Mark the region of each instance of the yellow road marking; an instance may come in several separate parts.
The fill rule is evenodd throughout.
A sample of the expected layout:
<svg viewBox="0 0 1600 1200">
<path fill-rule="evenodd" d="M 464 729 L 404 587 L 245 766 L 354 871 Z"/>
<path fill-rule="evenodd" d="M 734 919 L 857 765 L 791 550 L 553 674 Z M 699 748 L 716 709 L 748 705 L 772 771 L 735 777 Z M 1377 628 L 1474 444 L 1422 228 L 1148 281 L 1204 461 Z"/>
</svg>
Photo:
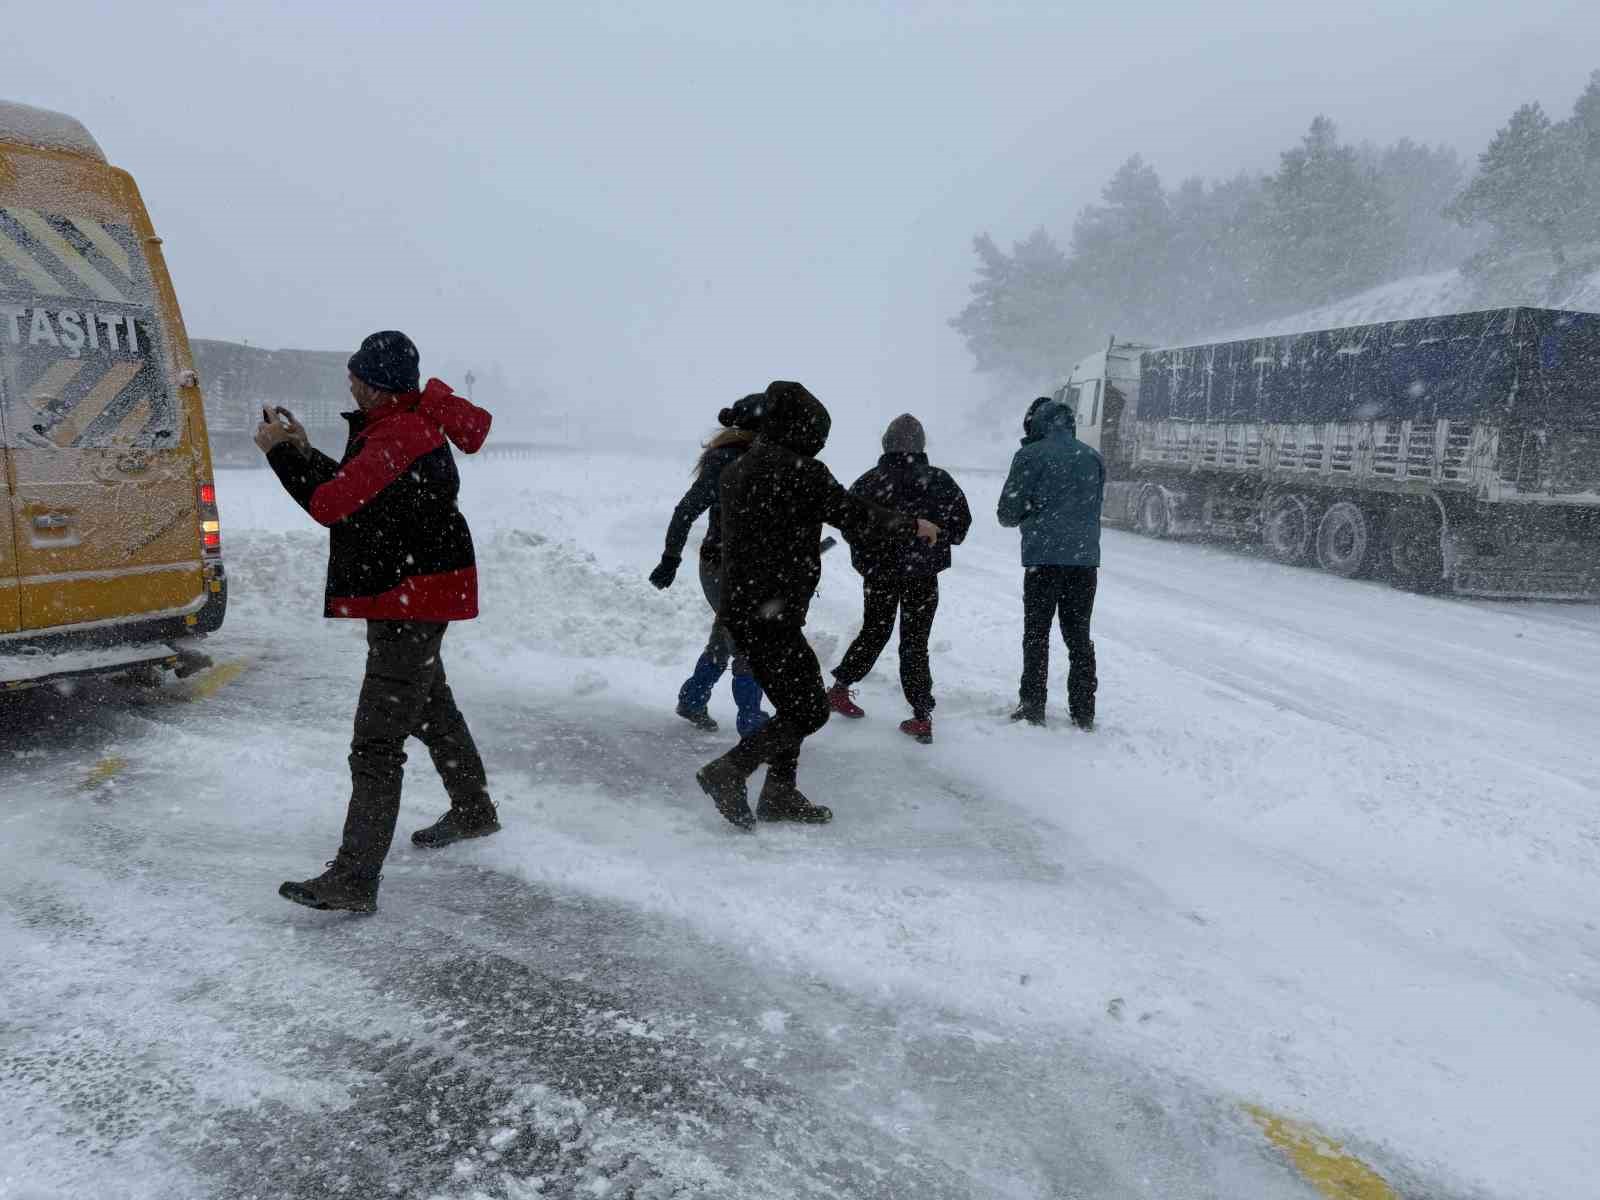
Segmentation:
<svg viewBox="0 0 1600 1200">
<path fill-rule="evenodd" d="M 108 756 L 98 761 L 88 772 L 82 785 L 86 790 L 104 785 L 128 766 L 128 759 L 116 756 Z"/>
<path fill-rule="evenodd" d="M 68 416 L 49 435 L 50 439 L 62 448 L 70 446 L 118 397 L 144 366 L 143 359 L 127 362 L 119 362 L 112 366 L 88 394 L 73 408 Z"/>
<path fill-rule="evenodd" d="M 239 677 L 250 666 L 247 660 L 237 660 L 219 664 L 209 669 L 191 681 L 186 681 L 192 699 L 207 699 Z"/>
<path fill-rule="evenodd" d="M 1382 1177 L 1345 1151 L 1342 1145 L 1308 1126 L 1276 1115 L 1258 1106 L 1244 1105 L 1245 1109 L 1270 1141 L 1282 1151 L 1299 1173 L 1329 1200 L 1399 1200 L 1399 1196 Z"/>
<path fill-rule="evenodd" d="M 87 285 L 100 299 L 113 302 L 125 300 L 120 290 L 74 248 L 60 233 L 33 210 L 10 207 L 7 211 L 41 245 L 48 248 L 68 269 Z"/>
<path fill-rule="evenodd" d="M 61 296 L 67 294 L 63 286 L 12 238 L 0 230 L 0 260 L 7 262 L 43 294 L 49 296 Z"/>
<path fill-rule="evenodd" d="M 131 279 L 133 273 L 131 261 L 127 250 L 99 223 L 91 219 L 83 217 L 72 217 L 72 222 L 123 274 Z"/>
</svg>

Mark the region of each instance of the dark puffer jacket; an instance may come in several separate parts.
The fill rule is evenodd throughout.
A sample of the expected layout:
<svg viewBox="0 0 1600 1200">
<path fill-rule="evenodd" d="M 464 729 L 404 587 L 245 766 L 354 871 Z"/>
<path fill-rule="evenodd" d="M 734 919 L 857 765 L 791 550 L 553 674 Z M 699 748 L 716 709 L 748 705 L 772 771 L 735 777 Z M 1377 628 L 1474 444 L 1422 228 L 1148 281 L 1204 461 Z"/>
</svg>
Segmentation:
<svg viewBox="0 0 1600 1200">
<path fill-rule="evenodd" d="M 325 607 L 327 617 L 445 622 L 477 616 L 477 585 L 474 550 L 467 523 L 457 507 L 459 477 L 449 443 L 471 454 L 481 447 L 492 421 L 488 412 L 455 395 L 445 383 L 431 378 L 423 391 L 398 394 L 377 409 L 346 414 L 351 436 L 338 464 L 321 452 L 279 443 L 267 460 L 291 497 L 331 531 Z"/>
<path fill-rule="evenodd" d="M 962 543 L 971 525 L 971 514 L 964 492 L 946 471 L 930 465 L 926 453 L 888 452 L 881 456 L 878 465 L 862 475 L 850 488 L 850 493 L 873 503 L 939 525 L 942 534 L 933 546 L 899 535 L 868 535 L 851 540 L 852 563 L 863 576 L 932 576 L 951 567 L 951 547 Z"/>
<path fill-rule="evenodd" d="M 760 620 L 802 626 L 820 577 L 821 524 L 834 524 L 850 538 L 864 538 L 870 530 L 911 541 L 915 535 L 915 519 L 852 496 L 814 456 L 825 445 L 832 421 L 825 407 L 799 383 L 775 382 L 766 390 L 770 405 L 761 434 L 746 453 L 721 473 L 723 556 L 721 617 L 734 630 Z"/>
</svg>

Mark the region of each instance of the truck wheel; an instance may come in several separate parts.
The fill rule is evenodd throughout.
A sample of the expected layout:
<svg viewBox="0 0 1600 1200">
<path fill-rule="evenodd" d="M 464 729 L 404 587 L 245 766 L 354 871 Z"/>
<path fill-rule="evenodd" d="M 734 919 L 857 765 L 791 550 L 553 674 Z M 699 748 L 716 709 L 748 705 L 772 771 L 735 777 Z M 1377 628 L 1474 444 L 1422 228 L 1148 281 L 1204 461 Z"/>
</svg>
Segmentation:
<svg viewBox="0 0 1600 1200">
<path fill-rule="evenodd" d="M 1316 528 L 1316 522 L 1310 502 L 1303 495 L 1287 493 L 1274 496 L 1268 503 L 1262 520 L 1262 541 L 1264 550 L 1270 558 L 1281 563 L 1296 565 L 1305 562 L 1310 553 Z"/>
<path fill-rule="evenodd" d="M 1374 558 L 1371 522 L 1365 511 L 1354 502 L 1340 501 L 1329 507 L 1318 527 L 1316 541 L 1317 562 L 1325 570 L 1345 578 L 1359 577 L 1369 569 Z"/>
<path fill-rule="evenodd" d="M 1140 494 L 1136 510 L 1134 523 L 1136 532 L 1155 538 L 1165 538 L 1170 532 L 1170 520 L 1166 497 L 1159 486 L 1146 486 Z"/>
<path fill-rule="evenodd" d="M 1396 509 L 1391 518 L 1387 530 L 1388 558 L 1391 571 L 1391 580 L 1397 587 L 1420 592 L 1441 591 L 1445 585 L 1442 523 L 1436 513 L 1419 505 L 1409 504 Z"/>
</svg>

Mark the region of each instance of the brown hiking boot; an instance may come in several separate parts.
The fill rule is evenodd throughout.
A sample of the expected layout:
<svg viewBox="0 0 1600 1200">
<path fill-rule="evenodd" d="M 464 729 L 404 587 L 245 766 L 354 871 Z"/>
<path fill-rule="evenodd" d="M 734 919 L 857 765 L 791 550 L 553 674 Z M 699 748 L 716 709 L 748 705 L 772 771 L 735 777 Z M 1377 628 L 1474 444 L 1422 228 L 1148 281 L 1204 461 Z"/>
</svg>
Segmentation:
<svg viewBox="0 0 1600 1200">
<path fill-rule="evenodd" d="M 758 801 L 756 816 L 761 821 L 774 822 L 785 821 L 814 824 L 823 824 L 831 821 L 832 813 L 828 807 L 811 803 L 798 789 L 793 781 L 775 779 L 769 772 Z"/>
<path fill-rule="evenodd" d="M 702 789 L 713 801 L 717 809 L 730 823 L 747 832 L 753 830 L 756 822 L 748 804 L 745 772 L 725 756 L 711 761 L 697 772 L 696 779 Z"/>
<path fill-rule="evenodd" d="M 381 876 L 358 875 L 335 861 L 326 864 L 328 868 L 321 876 L 300 882 L 286 881 L 280 885 L 279 894 L 286 899 L 313 909 L 371 913 L 377 910 L 376 900 Z"/>
</svg>

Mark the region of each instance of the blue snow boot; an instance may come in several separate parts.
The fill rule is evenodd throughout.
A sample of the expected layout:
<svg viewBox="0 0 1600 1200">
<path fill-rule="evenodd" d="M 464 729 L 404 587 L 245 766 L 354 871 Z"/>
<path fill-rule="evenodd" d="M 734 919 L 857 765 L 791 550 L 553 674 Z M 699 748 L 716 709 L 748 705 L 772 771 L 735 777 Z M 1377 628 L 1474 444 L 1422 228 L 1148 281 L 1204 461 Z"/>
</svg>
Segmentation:
<svg viewBox="0 0 1600 1200">
<path fill-rule="evenodd" d="M 678 715 L 702 730 L 715 731 L 719 727 L 707 710 L 707 705 L 713 690 L 725 670 L 725 666 L 709 655 L 702 655 L 697 662 L 694 672 L 683 684 L 678 695 L 676 710 Z"/>
<path fill-rule="evenodd" d="M 763 691 L 760 685 L 752 675 L 733 674 L 731 685 L 737 708 L 736 728 L 741 737 L 748 737 L 762 729 L 772 718 L 761 706 Z"/>
</svg>

